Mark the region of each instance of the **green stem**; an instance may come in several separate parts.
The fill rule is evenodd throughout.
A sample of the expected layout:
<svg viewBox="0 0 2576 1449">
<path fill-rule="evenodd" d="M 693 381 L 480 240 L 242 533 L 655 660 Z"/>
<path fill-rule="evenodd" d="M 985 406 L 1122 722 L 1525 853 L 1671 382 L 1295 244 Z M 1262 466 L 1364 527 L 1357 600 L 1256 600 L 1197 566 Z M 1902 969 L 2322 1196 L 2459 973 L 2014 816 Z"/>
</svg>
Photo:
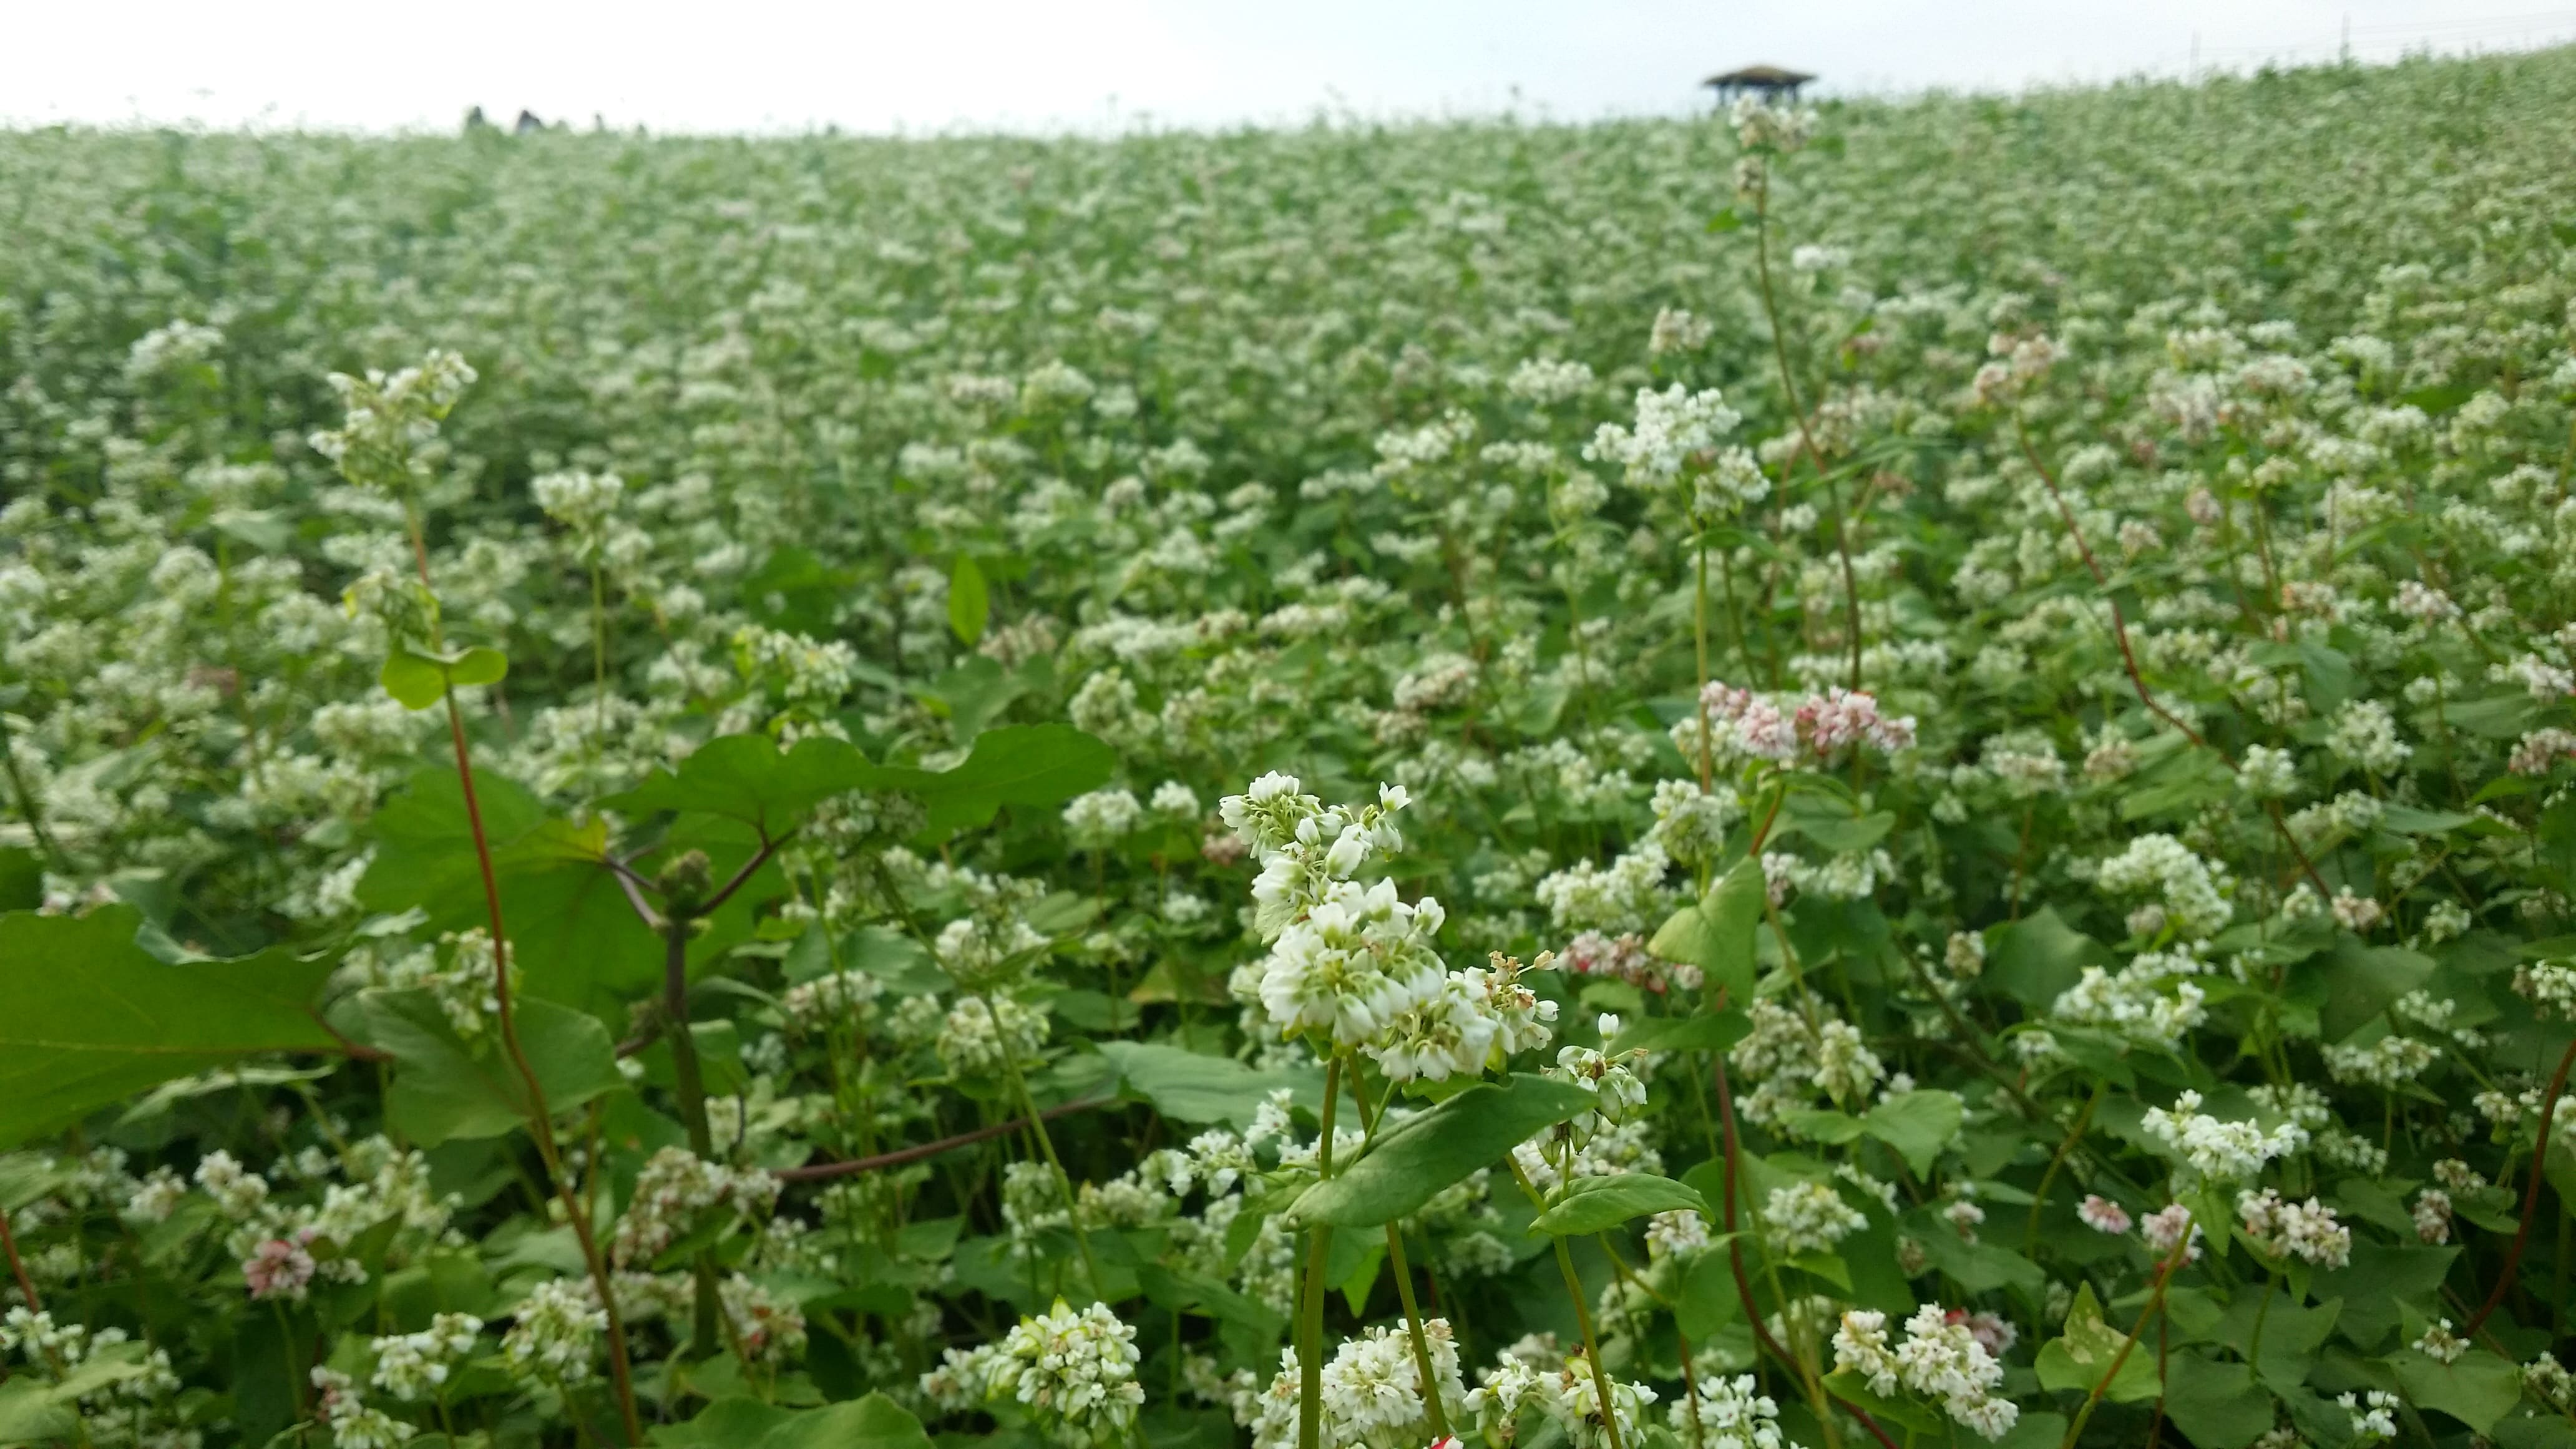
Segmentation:
<svg viewBox="0 0 2576 1449">
<path fill-rule="evenodd" d="M 596 693 L 595 726 L 591 749 L 594 758 L 605 740 L 608 724 L 607 643 L 603 574 L 594 558 L 591 569 L 595 689 Z"/>
<path fill-rule="evenodd" d="M 1808 416 L 1797 392 L 1768 263 L 1768 182 L 1766 178 L 1756 193 L 1757 276 L 1785 399 L 1796 421 L 1802 448 L 1826 489 L 1834 527 L 1833 537 L 1845 590 L 1850 637 L 1848 689 L 1858 690 L 1861 684 L 1862 628 L 1855 570 L 1851 558 L 1839 487 L 1812 435 Z"/>
<path fill-rule="evenodd" d="M 1417 1304 L 1400 1230 L 1396 1222 L 1390 1221 L 1385 1226 L 1390 1262 L 1394 1270 L 1400 1298 L 1404 1311 L 1434 1442 L 1449 1438 L 1449 1430 L 1423 1320 Z"/>
<path fill-rule="evenodd" d="M 0 712 L 0 767 L 4 767 L 16 796 L 21 815 L 27 823 L 34 842 L 57 869 L 69 871 L 68 859 L 46 829 L 38 797 L 27 783 L 16 759 L 4 712 Z"/>
<path fill-rule="evenodd" d="M 1101 1278 L 1080 1219 L 1080 1209 L 1069 1174 L 1064 1168 L 1018 1064 L 1015 1053 L 1005 1035 L 991 995 L 979 998 L 986 1009 L 1001 1047 L 1005 1067 L 1028 1122 L 1055 1177 L 1067 1209 L 1069 1225 L 1095 1301 L 1105 1301 Z"/>
<path fill-rule="evenodd" d="M 1399 1224 L 1392 1220 L 1385 1224 L 1389 1261 L 1394 1271 L 1435 1442 L 1450 1437 L 1444 1408 L 1440 1402 L 1434 1363 L 1416 1299 Z M 1367 1092 L 1365 1075 L 1355 1067 L 1352 1073 L 1352 1095 L 1362 1118 L 1363 1136 L 1362 1152 L 1367 1151 L 1392 1095 L 1373 1109 Z"/>
<path fill-rule="evenodd" d="M 2108 1086 L 2106 1081 L 2099 1081 L 2075 1122 L 2054 1153 L 2035 1194 L 2026 1231 L 2025 1254 L 2034 1253 L 2043 1210 L 2047 1202 L 2050 1189 L 2070 1152 L 2081 1139 Z"/>
<path fill-rule="evenodd" d="M 2245 1356 L 2248 1366 L 2259 1366 L 2259 1351 L 2269 1307 L 2281 1279 L 2281 1272 L 2276 1268 L 2267 1275 L 2261 1300 L 2250 1333 Z"/>
<path fill-rule="evenodd" d="M 2191 1247 L 2193 1222 L 2187 1212 L 2179 1228 L 2175 1245 L 2160 1266 L 2147 1304 L 2111 1362 L 2092 1386 L 2083 1405 L 2060 1444 L 2059 1449 L 2074 1449 L 2094 1409 L 2136 1345 L 2148 1323 L 2157 1318 L 2162 1308 L 2172 1274 L 2188 1256 Z"/>
<path fill-rule="evenodd" d="M 1580 1280 L 1572 1263 L 1564 1236 L 1552 1236 L 1555 1256 L 1574 1307 L 1602 1414 L 1602 1427 L 1609 1449 L 1621 1449 L 1611 1383 L 1603 1364 L 1593 1322 Z"/>
<path fill-rule="evenodd" d="M 686 977 L 689 921 L 674 908 L 674 918 L 663 924 L 666 947 L 662 1005 L 665 1038 L 671 1043 L 675 1096 L 691 1152 L 702 1162 L 714 1162 L 715 1154 L 705 1098 L 702 1067 L 690 1028 Z M 694 1360 L 713 1356 L 718 1347 L 720 1302 L 712 1249 L 701 1249 L 693 1264 L 694 1292 L 691 1340 L 687 1351 Z"/>
<path fill-rule="evenodd" d="M 1321 1424 L 1322 1335 L 1327 1272 L 1332 1226 L 1320 1223 L 1311 1229 L 1308 1256 L 1298 1305 L 1297 1344 L 1300 1378 L 1299 1449 L 1322 1449 Z M 1335 1115 L 1343 1061 L 1338 1053 L 1328 1061 L 1318 1152 L 1318 1183 L 1330 1177 Z"/>
<path fill-rule="evenodd" d="M 1712 726 L 1706 705 L 1697 701 L 1698 690 L 1710 681 L 1708 622 L 1709 595 L 1708 580 L 1708 545 L 1705 525 L 1698 530 L 1696 541 L 1696 575 L 1694 609 L 1694 636 L 1697 672 L 1694 681 L 1694 703 L 1698 716 L 1698 771 L 1702 794 L 1713 793 L 1713 751 Z"/>
</svg>

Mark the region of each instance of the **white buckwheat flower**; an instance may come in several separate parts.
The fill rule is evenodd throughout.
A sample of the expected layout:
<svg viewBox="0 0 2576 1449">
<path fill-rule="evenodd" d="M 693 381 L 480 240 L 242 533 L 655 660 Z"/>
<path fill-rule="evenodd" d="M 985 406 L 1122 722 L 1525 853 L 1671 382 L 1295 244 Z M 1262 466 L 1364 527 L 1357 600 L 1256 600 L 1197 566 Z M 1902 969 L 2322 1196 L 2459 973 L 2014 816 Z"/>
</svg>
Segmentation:
<svg viewBox="0 0 2576 1449">
<path fill-rule="evenodd" d="M 1867 1218 L 1844 1202 L 1833 1188 L 1823 1183 L 1808 1182 L 1772 1189 L 1762 1211 L 1763 1223 L 1778 1251 L 1787 1256 L 1831 1249 L 1848 1234 L 1866 1226 Z"/>
<path fill-rule="evenodd" d="M 502 1350 L 513 1378 L 544 1383 L 559 1388 L 577 1386 L 592 1378 L 594 1358 L 607 1327 L 607 1314 L 595 1304 L 589 1285 L 563 1278 L 538 1282 L 527 1299 L 512 1310 L 513 1325 L 503 1336 Z"/>
<path fill-rule="evenodd" d="M 2261 1193 L 2241 1192 L 2236 1203 L 2247 1237 L 2255 1241 L 2264 1253 L 2276 1258 L 2294 1256 L 2306 1262 L 2328 1268 L 2342 1268 L 2350 1262 L 2351 1230 L 2338 1224 L 2332 1211 L 2313 1197 L 2302 1203 L 2285 1202 L 2274 1189 L 2265 1188 Z"/>
<path fill-rule="evenodd" d="M 1012 1397 L 1086 1440 L 1101 1437 L 1102 1431 L 1126 1432 L 1144 1398 L 1134 1378 L 1139 1357 L 1134 1330 L 1103 1304 L 1096 1303 L 1077 1313 L 1059 1298 L 1047 1314 L 1024 1319 L 1003 1338 L 988 1367 L 991 1394 Z"/>
<path fill-rule="evenodd" d="M 378 1359 L 371 1383 L 407 1402 L 436 1396 L 450 1375 L 453 1364 L 470 1351 L 484 1324 L 473 1315 L 442 1313 L 435 1315 L 429 1328 L 418 1333 L 373 1338 L 371 1346 Z"/>
<path fill-rule="evenodd" d="M 2143 1124 L 2147 1133 L 2175 1151 L 2194 1174 L 2221 1181 L 2235 1181 L 2252 1177 L 2269 1161 L 2292 1154 L 2307 1145 L 2309 1133 L 2289 1122 L 2265 1132 L 2252 1121 L 2224 1122 L 2198 1112 L 2203 1099 L 2194 1091 L 2180 1092 L 2172 1109 L 2148 1109 Z"/>
</svg>

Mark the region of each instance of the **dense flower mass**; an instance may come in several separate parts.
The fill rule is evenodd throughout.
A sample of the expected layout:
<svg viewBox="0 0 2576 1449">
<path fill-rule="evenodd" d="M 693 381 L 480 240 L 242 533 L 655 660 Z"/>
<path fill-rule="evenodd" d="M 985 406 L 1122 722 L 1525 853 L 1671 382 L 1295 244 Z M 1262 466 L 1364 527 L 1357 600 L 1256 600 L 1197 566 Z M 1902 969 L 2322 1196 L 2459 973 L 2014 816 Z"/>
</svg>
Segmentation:
<svg viewBox="0 0 2576 1449">
<path fill-rule="evenodd" d="M 1868 1444 L 2564 1446 L 2576 847 L 2576 51 L 1990 96 L 1772 104 L 1662 121 L 1413 123 L 1088 139 L 682 138 L 471 124 L 458 136 L 0 132 L 0 1226 L 0 1440 L 136 1449 L 804 1443 L 1799 1449 Z"/>
</svg>

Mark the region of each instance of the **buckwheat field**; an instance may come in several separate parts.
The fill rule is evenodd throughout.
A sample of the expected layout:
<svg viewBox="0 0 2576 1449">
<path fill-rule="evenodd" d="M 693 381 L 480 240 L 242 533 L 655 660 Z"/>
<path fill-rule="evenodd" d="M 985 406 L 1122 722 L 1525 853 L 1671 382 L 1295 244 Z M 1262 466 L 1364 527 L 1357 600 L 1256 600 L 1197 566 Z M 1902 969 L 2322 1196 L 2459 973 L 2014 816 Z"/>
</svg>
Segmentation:
<svg viewBox="0 0 2576 1449">
<path fill-rule="evenodd" d="M 416 138 L 29 130 L 0 138 L 0 1247 L 0 1442 L 108 1449 L 923 1449 L 929 1445 L 1296 1449 L 2575 1446 L 2576 914 L 2576 51 L 1981 98 L 1764 106 L 1683 121 L 1366 125 L 1079 140 L 694 139 L 480 128 Z"/>
</svg>

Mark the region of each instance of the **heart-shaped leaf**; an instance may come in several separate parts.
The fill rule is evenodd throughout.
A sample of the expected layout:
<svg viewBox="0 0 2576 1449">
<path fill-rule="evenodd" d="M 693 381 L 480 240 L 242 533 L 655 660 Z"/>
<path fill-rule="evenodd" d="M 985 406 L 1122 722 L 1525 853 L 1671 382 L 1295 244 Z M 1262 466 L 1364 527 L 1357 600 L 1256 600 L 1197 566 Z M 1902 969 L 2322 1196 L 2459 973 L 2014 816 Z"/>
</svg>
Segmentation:
<svg viewBox="0 0 2576 1449">
<path fill-rule="evenodd" d="M 1505 1085 L 1481 1084 L 1384 1133 L 1366 1154 L 1336 1177 L 1307 1191 L 1291 1211 L 1299 1223 L 1366 1228 L 1408 1216 L 1440 1191 L 1502 1158 L 1515 1146 L 1544 1129 L 1590 1108 L 1596 1098 L 1579 1087 L 1526 1074 L 1514 1074 Z"/>
<path fill-rule="evenodd" d="M 1699 1192 L 1677 1181 L 1648 1173 L 1622 1173 L 1609 1176 L 1578 1177 L 1568 1184 L 1562 1194 L 1532 1223 L 1532 1231 L 1557 1236 L 1586 1236 L 1613 1228 L 1635 1217 L 1680 1210 L 1696 1211 L 1705 1219 L 1713 1215 Z"/>
<path fill-rule="evenodd" d="M 70 1126 L 95 1109 L 129 1099 L 155 1085 L 267 1051 L 340 1051 L 340 1044 L 312 1008 L 335 963 L 330 957 L 304 958 L 280 947 L 243 959 L 164 961 L 135 942 L 144 920 L 134 907 L 117 903 L 80 916 L 0 915 L 0 1037 L 0 1147 Z"/>
</svg>

